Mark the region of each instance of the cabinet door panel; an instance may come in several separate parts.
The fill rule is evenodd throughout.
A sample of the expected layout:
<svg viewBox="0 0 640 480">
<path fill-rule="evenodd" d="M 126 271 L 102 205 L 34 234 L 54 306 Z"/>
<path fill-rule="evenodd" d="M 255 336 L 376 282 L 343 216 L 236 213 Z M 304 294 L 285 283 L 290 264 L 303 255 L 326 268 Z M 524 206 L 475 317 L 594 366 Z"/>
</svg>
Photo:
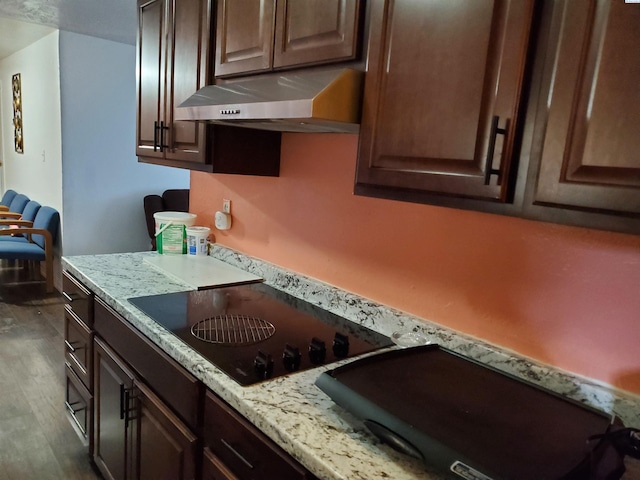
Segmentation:
<svg viewBox="0 0 640 480">
<path fill-rule="evenodd" d="M 287 0 L 277 2 L 276 27 L 273 67 L 278 67 L 352 59 L 356 57 L 357 51 L 360 4 L 359 0 L 307 0 L 303 2 Z"/>
<path fill-rule="evenodd" d="M 626 3 L 622 0 L 561 1 L 555 13 L 558 45 L 547 67 L 547 75 L 551 81 L 547 103 L 549 105 L 538 181 L 535 198 L 537 202 L 596 210 L 607 210 L 640 215 L 640 137 L 637 132 L 640 121 L 640 56 L 637 51 L 640 40 L 640 4 Z"/>
<path fill-rule="evenodd" d="M 167 53 L 167 87 L 165 120 L 170 129 L 165 133 L 168 147 L 166 158 L 170 160 L 178 160 L 205 164 L 206 147 L 205 138 L 206 124 L 201 122 L 174 121 L 174 109 L 199 89 L 207 84 L 209 61 L 207 55 L 210 36 L 211 0 L 190 0 L 179 2 L 173 2 L 173 7 L 170 11 L 169 47 Z"/>
<path fill-rule="evenodd" d="M 96 338 L 95 343 L 95 371 L 94 375 L 95 427 L 94 460 L 105 478 L 116 480 L 124 480 L 130 478 L 131 466 L 131 444 L 133 436 L 133 423 L 126 421 L 125 409 L 127 409 L 125 392 L 131 392 L 133 387 L 133 375 L 105 344 Z"/>
<path fill-rule="evenodd" d="M 158 147 L 158 141 L 159 125 L 164 116 L 164 107 L 163 102 L 164 90 L 163 81 L 165 73 L 163 61 L 166 38 L 164 26 L 166 19 L 166 10 L 164 0 L 153 0 L 143 1 L 139 0 L 138 5 L 138 22 L 137 69 L 137 136 L 136 155 L 141 156 L 160 158 L 164 155 Z"/>
<path fill-rule="evenodd" d="M 197 439 L 179 419 L 147 388 L 142 384 L 136 381 L 136 393 L 138 404 L 138 413 L 137 417 L 139 437 L 137 441 L 137 478 L 141 480 L 156 480 L 160 479 L 175 480 L 187 480 L 195 478 L 196 453 Z"/>
<path fill-rule="evenodd" d="M 220 76 L 265 70 L 271 69 L 272 64 L 275 16 L 275 0 L 218 0 L 216 35 L 216 52 L 215 75 Z"/>
<path fill-rule="evenodd" d="M 372 1 L 371 22 L 372 33 L 369 48 L 369 68 L 365 84 L 365 97 L 356 183 L 429 192 L 506 201 L 509 195 L 509 177 L 533 12 L 533 0 L 463 0 L 423 2 L 404 0 L 388 1 Z M 499 116 L 498 128 L 506 130 L 492 141 L 492 119 Z M 490 176 L 490 184 L 485 184 L 485 172 L 490 167 L 500 172 Z M 495 145 L 495 153 L 489 158 L 490 144 Z"/>
</svg>

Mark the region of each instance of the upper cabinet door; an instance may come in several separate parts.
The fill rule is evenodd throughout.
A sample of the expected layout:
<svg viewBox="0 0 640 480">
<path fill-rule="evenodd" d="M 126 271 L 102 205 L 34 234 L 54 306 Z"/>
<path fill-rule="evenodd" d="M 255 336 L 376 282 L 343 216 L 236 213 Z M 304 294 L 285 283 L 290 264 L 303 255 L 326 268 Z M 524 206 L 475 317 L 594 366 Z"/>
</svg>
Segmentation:
<svg viewBox="0 0 640 480">
<path fill-rule="evenodd" d="M 384 187 L 387 192 L 395 190 L 423 192 L 502 201 L 509 201 L 515 136 L 519 121 L 519 109 L 535 0 L 437 0 L 426 1 L 398 0 L 371 0 L 371 8 L 368 70 L 366 79 L 355 192 L 364 192 L 358 186 Z"/>
<path fill-rule="evenodd" d="M 166 77 L 167 93 L 165 97 L 166 107 L 165 123 L 170 128 L 163 133 L 163 138 L 168 147 L 166 154 L 166 159 L 203 165 L 207 164 L 206 151 L 206 126 L 205 122 L 174 121 L 174 109 L 198 90 L 207 84 L 209 77 L 209 46 L 211 31 L 210 23 L 211 17 L 211 0 L 184 0 L 171 2 L 173 6 L 168 24 L 167 73 Z"/>
<path fill-rule="evenodd" d="M 158 147 L 159 131 L 160 123 L 164 116 L 164 56 L 163 52 L 166 42 L 165 26 L 166 16 L 166 9 L 164 0 L 138 0 L 138 18 L 137 73 L 137 134 L 136 155 L 141 156 L 162 158 L 164 154 Z"/>
<path fill-rule="evenodd" d="M 277 6 L 274 58 L 273 64 L 274 68 L 352 59 L 357 58 L 358 30 L 360 14 L 360 2 L 356 0 L 307 0 L 303 1 L 279 0 Z"/>
<path fill-rule="evenodd" d="M 544 140 L 535 198 L 538 203 L 628 214 L 640 214 L 640 4 L 626 3 L 622 0 L 575 0 L 559 2 L 553 18 L 553 27 L 557 40 L 549 59 L 546 74 L 550 86 L 544 101 L 543 117 L 538 123 L 544 127 Z"/>
<path fill-rule="evenodd" d="M 275 16 L 275 0 L 219 0 L 217 8 L 216 31 L 216 51 L 215 76 L 222 76 L 248 72 L 255 72 L 272 69 Z"/>
</svg>

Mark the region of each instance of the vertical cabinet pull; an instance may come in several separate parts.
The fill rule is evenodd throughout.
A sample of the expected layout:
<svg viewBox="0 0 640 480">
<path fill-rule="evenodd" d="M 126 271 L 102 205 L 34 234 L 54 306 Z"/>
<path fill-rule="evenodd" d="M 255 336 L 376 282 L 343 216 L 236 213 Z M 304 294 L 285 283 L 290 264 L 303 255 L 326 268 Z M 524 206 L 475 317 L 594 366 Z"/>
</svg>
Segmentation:
<svg viewBox="0 0 640 480">
<path fill-rule="evenodd" d="M 164 124 L 164 121 L 154 121 L 154 141 L 153 149 L 154 147 L 154 152 L 158 151 L 163 152 L 165 148 L 168 148 L 168 145 L 165 144 L 165 131 L 169 131 L 169 127 Z"/>
<path fill-rule="evenodd" d="M 169 131 L 169 127 L 164 124 L 164 121 L 162 121 L 161 120 L 159 130 L 160 128 L 160 142 L 159 147 L 161 152 L 163 152 L 165 148 L 168 148 L 168 145 L 165 144 L 165 131 Z"/>
<path fill-rule="evenodd" d="M 154 135 L 153 146 L 154 152 L 156 152 L 158 148 L 158 128 L 159 130 L 158 122 L 156 121 L 154 121 Z"/>
<path fill-rule="evenodd" d="M 124 420 L 125 430 L 129 425 L 129 421 L 135 419 L 135 417 L 131 416 L 131 410 L 135 408 L 135 404 L 131 404 L 136 401 L 137 397 L 133 393 L 133 388 L 127 388 L 124 384 L 120 384 L 120 419 Z"/>
<path fill-rule="evenodd" d="M 509 119 L 506 120 L 504 129 L 498 126 L 499 120 L 499 116 L 493 116 L 492 119 L 486 158 L 484 184 L 489 186 L 491 175 L 498 175 L 498 186 L 501 182 L 501 172 L 500 168 L 493 168 L 493 159 L 495 151 L 495 146 L 497 135 L 504 135 L 506 141 L 506 134 L 507 134 Z"/>
</svg>

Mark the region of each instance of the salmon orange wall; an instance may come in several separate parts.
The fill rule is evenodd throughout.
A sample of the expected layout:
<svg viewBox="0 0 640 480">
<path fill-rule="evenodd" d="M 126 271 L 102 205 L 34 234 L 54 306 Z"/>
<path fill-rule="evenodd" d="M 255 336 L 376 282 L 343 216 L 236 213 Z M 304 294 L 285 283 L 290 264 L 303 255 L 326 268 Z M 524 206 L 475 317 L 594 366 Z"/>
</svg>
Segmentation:
<svg viewBox="0 0 640 480">
<path fill-rule="evenodd" d="M 221 209 L 223 197 L 232 200 L 233 228 L 226 232 L 214 232 L 218 243 L 410 313 L 564 369 L 640 394 L 640 237 L 544 223 L 482 213 L 357 196 L 352 195 L 357 151 L 357 135 L 332 134 L 283 134 L 281 172 L 279 178 L 191 173 L 191 212 L 198 214 L 199 224 L 213 226 L 213 211 Z"/>
</svg>

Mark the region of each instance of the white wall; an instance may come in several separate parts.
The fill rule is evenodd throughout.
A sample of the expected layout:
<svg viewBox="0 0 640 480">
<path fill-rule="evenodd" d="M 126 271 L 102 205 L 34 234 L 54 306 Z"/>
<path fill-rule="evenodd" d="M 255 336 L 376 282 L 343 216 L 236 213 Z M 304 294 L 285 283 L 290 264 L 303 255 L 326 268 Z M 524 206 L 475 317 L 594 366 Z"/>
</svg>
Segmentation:
<svg viewBox="0 0 640 480">
<path fill-rule="evenodd" d="M 135 126 L 136 104 L 135 73 L 135 46 L 67 32 L 56 31 L 13 55 L 0 61 L 2 149 L 4 188 L 12 188 L 60 211 L 62 220 L 62 255 L 109 253 L 148 250 L 150 245 L 143 210 L 143 197 L 150 193 L 160 193 L 168 188 L 189 188 L 189 171 L 138 163 L 135 154 Z M 17 154 L 13 147 L 11 75 L 20 73 L 22 78 L 24 136 L 24 154 Z"/>
<path fill-rule="evenodd" d="M 0 81 L 2 85 L 1 109 L 2 115 L 2 136 L 4 188 L 11 188 L 26 195 L 42 204 L 51 206 L 62 212 L 62 171 L 60 93 L 58 61 L 58 31 L 46 36 L 20 51 L 0 61 Z M 22 90 L 24 154 L 15 153 L 14 146 L 13 112 L 11 78 L 14 73 L 21 73 Z"/>
<path fill-rule="evenodd" d="M 149 244 L 143 209 L 143 197 L 150 193 L 160 193 L 168 188 L 189 188 L 189 172 L 185 170 L 139 163 L 135 154 L 136 86 L 134 46 L 67 32 L 60 32 L 60 79 L 62 114 L 63 197 L 64 213 L 63 227 L 64 235 L 63 245 L 64 255 L 107 253 L 148 250 Z"/>
</svg>

